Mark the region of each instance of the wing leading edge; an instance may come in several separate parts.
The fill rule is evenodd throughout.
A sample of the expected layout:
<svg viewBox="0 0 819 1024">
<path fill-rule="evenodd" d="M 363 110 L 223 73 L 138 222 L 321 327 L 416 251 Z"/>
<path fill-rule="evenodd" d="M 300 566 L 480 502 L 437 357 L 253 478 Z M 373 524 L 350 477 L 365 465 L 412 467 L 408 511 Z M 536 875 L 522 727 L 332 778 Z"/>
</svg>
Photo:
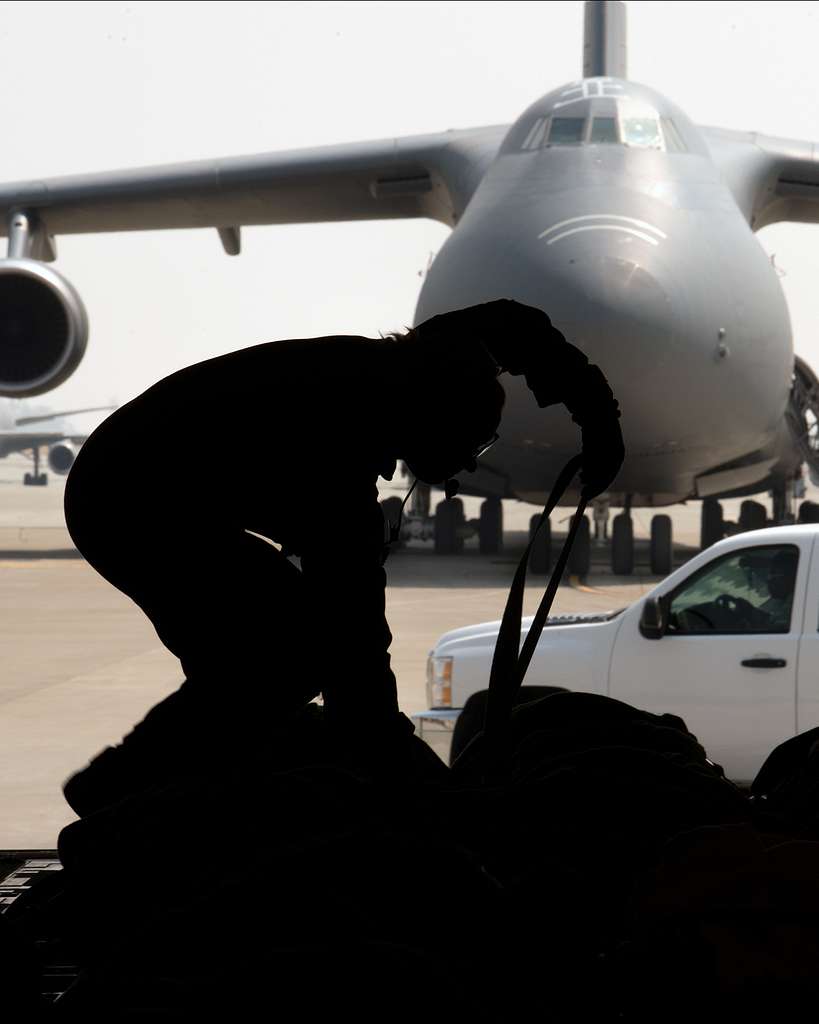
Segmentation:
<svg viewBox="0 0 819 1024">
<path fill-rule="evenodd" d="M 780 138 L 753 132 L 743 132 L 703 126 L 701 130 L 715 161 L 752 229 L 756 230 L 776 222 L 819 223 L 819 145 L 813 142 Z"/>
<path fill-rule="evenodd" d="M 36 216 L 46 235 L 180 228 L 218 227 L 227 252 L 238 251 L 238 226 L 425 217 L 451 225 L 456 223 L 497 151 L 508 127 L 502 125 L 383 140 L 346 144 L 13 183 L 0 186 L 0 235 L 7 235 L 10 216 L 17 210 Z"/>
</svg>

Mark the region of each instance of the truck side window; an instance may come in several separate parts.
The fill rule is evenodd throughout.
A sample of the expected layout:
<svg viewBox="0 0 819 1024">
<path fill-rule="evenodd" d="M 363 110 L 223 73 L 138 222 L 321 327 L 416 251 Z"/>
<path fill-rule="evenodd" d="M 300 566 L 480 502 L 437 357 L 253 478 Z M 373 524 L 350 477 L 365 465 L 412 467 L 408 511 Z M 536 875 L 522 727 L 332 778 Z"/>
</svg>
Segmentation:
<svg viewBox="0 0 819 1024">
<path fill-rule="evenodd" d="M 796 545 L 772 545 L 746 548 L 726 555 L 709 564 L 668 596 L 668 634 L 673 635 L 692 634 L 785 633 L 789 631 L 799 553 Z"/>
</svg>

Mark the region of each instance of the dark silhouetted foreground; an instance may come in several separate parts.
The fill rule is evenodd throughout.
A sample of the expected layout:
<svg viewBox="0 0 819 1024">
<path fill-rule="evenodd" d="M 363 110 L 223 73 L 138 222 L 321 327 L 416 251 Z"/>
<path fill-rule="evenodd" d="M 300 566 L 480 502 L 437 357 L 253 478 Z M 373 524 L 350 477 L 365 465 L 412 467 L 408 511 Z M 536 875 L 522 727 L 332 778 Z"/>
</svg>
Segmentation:
<svg viewBox="0 0 819 1024">
<path fill-rule="evenodd" d="M 66 827 L 59 838 L 64 871 L 1 919 L 8 1004 L 22 1020 L 188 1020 L 204 1014 L 243 1019 L 399 1021 L 662 1021 L 793 1020 L 815 990 L 819 948 L 819 826 L 816 754 L 819 729 L 781 746 L 758 775 L 751 797 L 725 780 L 678 717 L 653 715 L 597 695 L 559 692 L 516 707 L 503 746 L 504 769 L 490 785 L 472 786 L 451 775 L 384 781 L 339 765 L 331 754 L 323 708 L 306 707 L 262 748 L 151 788 Z M 58 939 L 63 958 L 84 968 L 78 979 L 55 1005 L 37 1002 L 36 967 L 51 948 L 42 939 Z"/>
</svg>

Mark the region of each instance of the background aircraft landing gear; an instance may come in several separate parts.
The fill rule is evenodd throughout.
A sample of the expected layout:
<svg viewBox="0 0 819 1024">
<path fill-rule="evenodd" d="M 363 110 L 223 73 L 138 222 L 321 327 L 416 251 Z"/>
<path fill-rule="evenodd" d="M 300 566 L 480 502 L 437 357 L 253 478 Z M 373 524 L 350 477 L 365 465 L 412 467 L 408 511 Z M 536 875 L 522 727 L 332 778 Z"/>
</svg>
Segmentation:
<svg viewBox="0 0 819 1024">
<path fill-rule="evenodd" d="M 48 482 L 48 477 L 46 473 L 41 473 L 39 468 L 40 462 L 40 451 L 36 446 L 33 450 L 34 472 L 30 473 L 26 472 L 23 478 L 24 485 L 33 486 L 45 486 Z"/>
<path fill-rule="evenodd" d="M 480 508 L 480 515 L 478 526 L 479 549 L 481 554 L 498 554 L 503 548 L 503 508 L 500 498 L 492 497 L 483 501 Z"/>
<path fill-rule="evenodd" d="M 700 544 L 702 551 L 724 537 L 725 526 L 721 504 L 715 498 L 706 498 L 702 500 L 701 513 L 701 539 Z"/>
<path fill-rule="evenodd" d="M 650 567 L 653 575 L 667 576 L 673 570 L 673 541 L 671 516 L 664 514 L 657 514 L 652 516 L 651 525 L 650 548 Z"/>
</svg>

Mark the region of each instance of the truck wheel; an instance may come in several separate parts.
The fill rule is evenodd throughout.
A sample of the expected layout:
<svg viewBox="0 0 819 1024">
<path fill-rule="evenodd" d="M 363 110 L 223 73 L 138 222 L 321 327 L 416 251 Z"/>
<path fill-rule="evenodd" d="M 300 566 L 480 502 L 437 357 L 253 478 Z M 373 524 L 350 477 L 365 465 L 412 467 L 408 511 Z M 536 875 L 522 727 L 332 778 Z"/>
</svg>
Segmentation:
<svg viewBox="0 0 819 1024">
<path fill-rule="evenodd" d="M 442 501 L 436 506 L 435 517 L 434 549 L 437 554 L 454 554 L 463 552 L 464 542 L 460 532 L 464 517 L 462 500 L 456 498 Z"/>
<path fill-rule="evenodd" d="M 387 528 L 386 536 L 389 537 L 389 530 L 397 525 L 401 511 L 402 499 L 396 496 L 390 496 L 380 501 Z M 400 540 L 393 543 L 393 547 L 400 547 Z"/>
<path fill-rule="evenodd" d="M 701 549 L 704 550 L 723 538 L 724 532 L 723 512 L 722 507 L 716 499 L 707 498 L 702 501 L 701 512 Z"/>
<path fill-rule="evenodd" d="M 741 503 L 738 525 L 741 532 L 765 528 L 767 524 L 767 512 L 765 506 L 758 502 L 750 500 L 746 500 Z"/>
<path fill-rule="evenodd" d="M 622 513 L 614 517 L 612 524 L 612 535 L 611 558 L 612 570 L 615 575 L 632 575 L 634 563 L 633 523 L 631 517 L 628 513 Z"/>
<path fill-rule="evenodd" d="M 545 574 L 550 571 L 552 562 L 551 541 L 551 525 L 548 518 L 541 528 L 531 552 L 529 565 L 533 574 Z M 529 538 L 531 539 L 541 520 L 541 513 L 531 517 L 529 525 Z"/>
<path fill-rule="evenodd" d="M 666 514 L 657 514 L 652 517 L 651 524 L 650 553 L 650 565 L 652 574 L 666 576 L 672 571 L 673 561 L 672 522 L 670 516 Z"/>
<path fill-rule="evenodd" d="M 456 721 L 452 736 L 449 759 L 450 766 L 467 745 L 483 728 L 488 692 L 486 688 L 472 694 L 466 701 L 463 709 Z M 568 692 L 565 687 L 553 686 L 520 686 L 515 704 L 517 706 L 560 692 Z"/>
<path fill-rule="evenodd" d="M 571 551 L 568 560 L 567 567 L 570 574 L 581 576 L 586 576 L 590 568 L 591 552 L 590 529 L 588 517 L 584 515 L 582 519 Z"/>
<path fill-rule="evenodd" d="M 478 527 L 480 553 L 486 555 L 497 554 L 502 550 L 503 542 L 503 507 L 500 499 L 492 497 L 483 501 L 480 508 L 480 515 Z"/>
<path fill-rule="evenodd" d="M 814 523 L 819 522 L 819 504 L 807 500 L 802 502 L 799 508 L 797 519 L 797 523 Z"/>
</svg>

